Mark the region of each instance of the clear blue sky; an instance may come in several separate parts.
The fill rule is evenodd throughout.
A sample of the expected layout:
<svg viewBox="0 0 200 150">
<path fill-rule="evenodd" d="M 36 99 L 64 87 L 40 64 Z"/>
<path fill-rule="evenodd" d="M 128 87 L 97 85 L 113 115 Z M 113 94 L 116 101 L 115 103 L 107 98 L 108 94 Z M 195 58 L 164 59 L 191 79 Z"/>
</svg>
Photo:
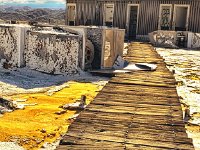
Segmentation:
<svg viewBox="0 0 200 150">
<path fill-rule="evenodd" d="M 65 8 L 65 0 L 4 0 L 0 0 L 1 4 L 12 6 L 29 6 L 35 8 Z M 3 3 L 1 2 L 3 1 Z"/>
</svg>

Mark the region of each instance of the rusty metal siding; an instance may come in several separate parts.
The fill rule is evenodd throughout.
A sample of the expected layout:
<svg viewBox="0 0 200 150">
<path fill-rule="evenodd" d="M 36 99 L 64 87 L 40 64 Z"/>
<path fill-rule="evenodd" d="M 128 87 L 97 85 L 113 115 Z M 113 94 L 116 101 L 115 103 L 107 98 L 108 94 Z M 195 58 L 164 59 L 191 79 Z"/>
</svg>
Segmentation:
<svg viewBox="0 0 200 150">
<path fill-rule="evenodd" d="M 104 4 L 109 3 L 114 3 L 114 16 L 113 25 L 114 27 L 118 27 L 124 29 L 126 29 L 127 15 L 127 8 L 128 4 L 139 4 L 139 11 L 138 30 L 137 35 L 147 35 L 148 33 L 158 29 L 159 18 L 160 4 L 173 4 L 186 5 L 190 5 L 190 11 L 188 23 L 188 30 L 194 32 L 200 32 L 200 18 L 199 20 L 200 12 L 200 1 L 198 0 L 68 0 L 68 3 L 75 3 L 77 4 L 77 8 L 76 25 L 85 25 L 84 23 L 88 16 L 89 17 L 93 20 L 91 20 L 91 25 L 98 25 L 102 26 L 103 24 Z M 173 7 L 172 10 L 174 9 Z"/>
<path fill-rule="evenodd" d="M 159 16 L 160 3 L 161 4 L 173 4 L 186 5 L 190 5 L 190 11 L 189 18 L 188 23 L 189 21 L 188 30 L 191 31 L 196 32 L 200 32 L 200 22 L 197 16 L 199 16 L 200 14 L 200 2 L 198 1 L 189 1 L 183 0 L 179 1 L 165 0 L 155 0 L 147 1 L 144 0 L 140 2 L 139 23 L 138 21 L 138 35 L 146 35 L 151 32 L 157 30 L 158 30 Z"/>
</svg>

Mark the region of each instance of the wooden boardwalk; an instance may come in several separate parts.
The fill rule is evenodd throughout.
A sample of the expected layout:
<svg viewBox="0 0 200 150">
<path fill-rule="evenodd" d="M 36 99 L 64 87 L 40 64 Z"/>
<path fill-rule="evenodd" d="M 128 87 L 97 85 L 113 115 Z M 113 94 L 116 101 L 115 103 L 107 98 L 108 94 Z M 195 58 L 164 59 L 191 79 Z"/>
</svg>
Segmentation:
<svg viewBox="0 0 200 150">
<path fill-rule="evenodd" d="M 172 73 L 168 70 L 162 58 L 156 52 L 151 45 L 140 43 L 132 43 L 125 59 L 136 63 L 140 62 L 155 63 L 159 66 L 155 72 L 142 71 L 134 72 L 130 74 L 122 74 L 112 78 L 110 81 L 97 96 L 93 102 L 87 107 L 71 125 L 68 131 L 61 141 L 60 145 L 57 148 L 57 150 L 78 149 L 82 150 L 95 149 L 114 149 L 119 150 L 123 149 L 144 150 L 153 150 L 176 149 L 189 150 L 194 149 L 191 139 L 188 138 L 186 133 L 184 123 L 182 120 L 182 114 L 181 105 L 177 94 L 175 85 L 176 83 Z"/>
</svg>

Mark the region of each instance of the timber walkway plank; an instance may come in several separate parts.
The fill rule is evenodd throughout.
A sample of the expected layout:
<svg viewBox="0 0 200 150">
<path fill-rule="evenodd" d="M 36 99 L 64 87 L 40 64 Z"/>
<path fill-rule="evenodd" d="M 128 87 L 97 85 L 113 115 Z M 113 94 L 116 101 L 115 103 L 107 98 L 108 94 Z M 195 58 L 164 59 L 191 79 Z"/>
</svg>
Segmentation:
<svg viewBox="0 0 200 150">
<path fill-rule="evenodd" d="M 157 53 L 151 45 L 143 43 L 133 43 L 129 46 L 128 55 L 124 57 L 129 61 L 136 63 L 142 62 L 151 63 L 155 63 L 159 66 L 156 71 L 139 71 L 126 74 L 121 74 L 112 78 L 109 82 L 97 96 L 94 100 L 78 117 L 70 126 L 67 133 L 63 137 L 57 150 L 78 149 L 82 150 L 95 149 L 114 149 L 118 150 L 122 149 L 147 150 L 173 150 L 175 149 L 190 150 L 194 149 L 192 142 L 187 136 L 184 123 L 182 117 L 182 111 L 180 102 L 176 90 L 176 82 L 171 72 L 167 68 L 162 58 Z"/>
</svg>

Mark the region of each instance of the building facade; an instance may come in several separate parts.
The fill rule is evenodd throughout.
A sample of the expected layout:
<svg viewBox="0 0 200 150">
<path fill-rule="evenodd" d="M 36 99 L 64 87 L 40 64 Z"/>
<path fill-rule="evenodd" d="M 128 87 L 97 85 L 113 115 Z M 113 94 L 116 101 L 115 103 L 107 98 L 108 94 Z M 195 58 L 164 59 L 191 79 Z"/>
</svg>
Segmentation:
<svg viewBox="0 0 200 150">
<path fill-rule="evenodd" d="M 126 33 L 127 37 L 132 38 L 136 38 L 140 39 L 143 38 L 147 38 L 149 33 L 156 30 L 166 30 L 185 31 L 200 32 L 200 18 L 199 20 L 200 12 L 200 0 L 67 0 L 66 19 L 66 24 L 71 25 L 91 25 L 104 26 L 117 27 L 122 29 L 126 29 Z"/>
</svg>

